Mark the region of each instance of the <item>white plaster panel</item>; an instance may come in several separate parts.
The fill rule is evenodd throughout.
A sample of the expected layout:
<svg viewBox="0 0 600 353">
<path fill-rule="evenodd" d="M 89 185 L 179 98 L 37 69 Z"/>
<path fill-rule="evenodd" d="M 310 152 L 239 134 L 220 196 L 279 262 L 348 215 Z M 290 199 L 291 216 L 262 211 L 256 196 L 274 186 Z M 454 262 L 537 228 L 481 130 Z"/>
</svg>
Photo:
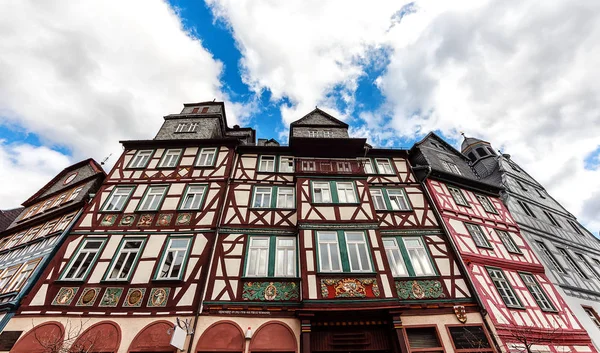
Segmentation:
<svg viewBox="0 0 600 353">
<path fill-rule="evenodd" d="M 308 281 L 309 297 L 309 299 L 317 299 L 317 291 L 316 276 L 314 275 L 308 275 L 307 277 Z"/>
<path fill-rule="evenodd" d="M 206 237 L 201 234 L 196 234 L 195 238 L 191 253 L 195 255 L 200 255 L 203 251 L 207 243 L 207 241 Z"/>
<path fill-rule="evenodd" d="M 185 293 L 180 300 L 177 305 L 180 306 L 189 306 L 193 304 L 194 296 L 195 296 L 196 290 L 197 285 L 194 283 L 195 284 L 191 284 Z"/>
<path fill-rule="evenodd" d="M 30 304 L 30 306 L 40 306 L 44 305 L 44 303 L 47 293 L 48 288 L 48 284 L 44 284 L 40 286 L 40 288 L 33 298 Z"/>
<path fill-rule="evenodd" d="M 305 231 L 304 232 L 304 244 L 305 248 L 312 248 L 313 235 L 311 230 L 307 230 Z"/>
<path fill-rule="evenodd" d="M 134 192 L 132 196 L 135 197 L 141 197 L 144 193 L 147 187 L 147 185 L 138 185 Z"/>
<path fill-rule="evenodd" d="M 450 272 L 451 267 L 450 260 L 447 258 L 438 258 L 436 261 L 439 270 L 441 275 L 446 276 L 450 275 L 451 271 Z"/>
<path fill-rule="evenodd" d="M 313 251 L 311 250 L 307 250 L 306 253 L 306 271 L 307 271 L 311 272 L 315 270 L 314 265 Z"/>
<path fill-rule="evenodd" d="M 100 283 L 108 267 L 109 263 L 110 262 L 98 262 L 88 278 L 87 283 L 91 284 L 94 283 Z"/>
<path fill-rule="evenodd" d="M 100 257 L 100 259 L 108 259 L 108 260 L 112 259 L 115 255 L 121 239 L 122 239 L 123 235 L 114 234 L 109 237 L 106 245 Z"/>
<path fill-rule="evenodd" d="M 221 291 L 225 288 L 225 282 L 222 280 L 215 280 L 214 282 L 213 291 L 211 299 L 213 300 L 217 300 L 217 297 Z M 227 300 L 230 298 L 229 297 L 225 291 L 225 293 L 222 299 L 223 300 Z"/>
<path fill-rule="evenodd" d="M 135 200 L 130 200 L 127 205 L 124 212 L 127 213 L 134 213 L 140 201 L 141 200 L 137 199 Z"/>
<path fill-rule="evenodd" d="M 86 214 L 83 218 L 82 222 L 81 222 L 80 226 L 85 227 L 91 227 L 93 218 L 94 217 L 90 214 Z"/>
<path fill-rule="evenodd" d="M 231 256 L 238 256 L 242 255 L 243 248 L 243 244 L 236 244 L 233 248 L 229 254 Z"/>
<path fill-rule="evenodd" d="M 83 236 L 80 237 L 69 243 L 65 252 L 64 258 L 67 259 L 73 256 L 74 251 L 76 250 L 80 243 L 83 238 Z"/>
<path fill-rule="evenodd" d="M 180 200 L 179 197 L 166 197 L 161 207 L 161 210 L 166 211 L 172 210 L 176 210 L 178 206 Z"/>
<path fill-rule="evenodd" d="M 393 297 L 389 282 L 387 276 L 383 275 L 381 277 L 381 285 L 383 289 L 384 295 L 387 298 Z"/>
<path fill-rule="evenodd" d="M 378 271 L 384 271 L 385 269 L 384 267 L 382 258 L 381 253 L 378 249 L 377 251 L 375 251 L 376 264 Z"/>
<path fill-rule="evenodd" d="M 195 159 L 195 157 L 182 157 L 180 162 L 180 166 L 192 166 Z"/>
<path fill-rule="evenodd" d="M 155 263 L 155 261 L 151 260 L 141 260 L 138 264 L 137 268 L 134 272 L 133 277 L 131 283 L 134 284 L 145 284 L 149 283 L 153 275 L 152 271 Z"/>
<path fill-rule="evenodd" d="M 412 206 L 414 207 L 423 208 L 424 206 L 424 199 L 422 194 L 409 194 L 409 198 Z"/>
<path fill-rule="evenodd" d="M 184 279 L 185 281 L 189 280 L 192 272 L 199 260 L 198 258 L 189 258 L 186 267 L 186 271 L 184 277 Z"/>
<path fill-rule="evenodd" d="M 166 238 L 166 234 L 153 234 L 147 238 L 148 240 L 144 249 L 142 256 L 142 258 L 158 258 L 162 246 Z M 140 271 L 135 271 L 138 272 Z"/>
<path fill-rule="evenodd" d="M 239 284 L 238 280 L 230 280 L 230 284 L 232 289 L 233 294 L 236 295 L 237 292 L 238 282 Z"/>
<path fill-rule="evenodd" d="M 171 196 L 175 195 L 177 196 L 182 195 L 185 188 L 185 184 L 181 183 L 174 183 L 172 184 L 171 184 L 167 193 L 167 195 Z"/>
<path fill-rule="evenodd" d="M 228 277 L 229 276 L 236 276 L 241 275 L 242 270 L 241 267 L 241 259 L 240 259 L 229 258 L 225 259 L 225 264 Z"/>
</svg>

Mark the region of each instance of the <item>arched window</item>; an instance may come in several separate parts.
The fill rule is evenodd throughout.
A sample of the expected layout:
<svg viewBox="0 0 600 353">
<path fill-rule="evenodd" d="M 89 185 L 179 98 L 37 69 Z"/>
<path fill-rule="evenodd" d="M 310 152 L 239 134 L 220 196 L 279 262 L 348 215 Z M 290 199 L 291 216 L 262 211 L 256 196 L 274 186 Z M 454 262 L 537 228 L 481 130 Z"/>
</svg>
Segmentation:
<svg viewBox="0 0 600 353">
<path fill-rule="evenodd" d="M 24 335 L 15 345 L 10 351 L 12 353 L 43 353 L 51 351 L 58 351 L 63 347 L 64 333 L 64 326 L 58 322 L 46 322 L 35 327 Z"/>
<path fill-rule="evenodd" d="M 176 353 L 178 349 L 170 344 L 171 337 L 170 332 L 173 332 L 174 324 L 168 321 L 162 320 L 151 323 L 141 330 L 134 339 L 129 347 L 128 353 L 141 352 L 169 352 Z"/>
<path fill-rule="evenodd" d="M 109 321 L 104 321 L 95 324 L 90 327 L 81 334 L 73 344 L 69 350 L 73 353 L 83 352 L 90 353 L 115 353 L 118 351 L 121 339 L 121 332 L 119 327 L 116 323 Z"/>
<path fill-rule="evenodd" d="M 237 324 L 232 321 L 219 321 L 208 327 L 201 336 L 196 347 L 197 352 L 243 352 L 245 347 L 245 339 L 242 329 Z"/>
<path fill-rule="evenodd" d="M 277 321 L 269 321 L 258 328 L 252 338 L 250 344 L 249 349 L 250 353 L 255 352 L 297 352 L 297 340 L 292 330 L 284 323 Z"/>
</svg>

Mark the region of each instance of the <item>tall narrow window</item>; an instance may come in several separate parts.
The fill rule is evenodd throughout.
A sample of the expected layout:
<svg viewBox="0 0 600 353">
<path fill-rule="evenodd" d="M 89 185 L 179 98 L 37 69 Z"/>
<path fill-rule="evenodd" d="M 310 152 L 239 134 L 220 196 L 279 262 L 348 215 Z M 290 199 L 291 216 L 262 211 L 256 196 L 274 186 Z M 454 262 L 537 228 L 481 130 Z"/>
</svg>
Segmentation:
<svg viewBox="0 0 600 353">
<path fill-rule="evenodd" d="M 581 269 L 575 262 L 571 256 L 569 255 L 565 249 L 556 247 L 558 248 L 557 249 L 565 258 L 574 272 L 576 272 L 579 277 L 583 279 L 589 279 L 589 278 Z"/>
<path fill-rule="evenodd" d="M 374 206 L 376 210 L 385 210 L 387 209 L 382 190 L 380 189 L 371 189 L 370 192 L 371 196 L 373 200 Z"/>
<path fill-rule="evenodd" d="M 555 226 L 557 227 L 561 227 L 561 226 L 553 215 L 553 214 L 545 210 L 543 210 L 543 212 L 546 216 L 550 222 L 551 223 Z"/>
<path fill-rule="evenodd" d="M 522 254 L 521 250 L 519 249 L 511 235 L 508 232 L 501 230 L 496 229 L 496 233 L 497 233 L 500 239 L 507 250 L 509 252 L 518 254 Z"/>
<path fill-rule="evenodd" d="M 40 231 L 42 227 L 37 227 L 30 229 L 26 236 L 22 238 L 21 244 L 27 243 L 28 242 L 34 238 Z"/>
<path fill-rule="evenodd" d="M 491 248 L 491 246 L 488 241 L 486 236 L 480 226 L 473 224 L 465 223 L 465 225 L 469 233 L 473 239 L 476 245 L 479 247 Z"/>
<path fill-rule="evenodd" d="M 313 202 L 316 203 L 331 203 L 332 201 L 329 182 L 314 182 L 313 185 Z"/>
<path fill-rule="evenodd" d="M 75 199 L 83 189 L 83 186 L 76 188 L 70 195 L 67 201 L 71 201 Z"/>
<path fill-rule="evenodd" d="M 64 216 L 60 221 L 54 230 L 55 231 L 61 231 L 67 228 L 67 227 L 71 222 L 73 219 L 75 215 L 76 214 L 69 214 L 71 215 Z"/>
<path fill-rule="evenodd" d="M 337 189 L 339 201 L 341 203 L 355 203 L 358 201 L 357 200 L 354 188 L 354 184 L 350 182 L 337 182 L 336 185 L 337 185 Z"/>
<path fill-rule="evenodd" d="M 186 190 L 185 194 L 184 194 L 180 208 L 182 210 L 199 210 L 205 193 L 206 187 L 205 185 L 189 185 Z"/>
<path fill-rule="evenodd" d="M 271 208 L 272 187 L 254 187 L 254 199 L 251 207 L 258 208 Z"/>
<path fill-rule="evenodd" d="M 267 276 L 269 256 L 269 244 L 270 242 L 269 237 L 250 237 L 250 240 L 248 254 L 248 262 L 246 272 L 246 276 L 253 277 L 265 277 Z"/>
<path fill-rule="evenodd" d="M 378 170 L 380 174 L 395 174 L 394 170 L 389 160 L 387 159 L 377 158 L 375 160 Z"/>
<path fill-rule="evenodd" d="M 47 235 L 51 233 L 54 227 L 56 226 L 57 222 L 58 221 L 53 221 L 45 224 L 39 233 L 38 233 L 36 237 L 39 238 L 40 238 Z"/>
<path fill-rule="evenodd" d="M 109 269 L 108 272 L 107 280 L 128 280 L 133 270 L 134 265 L 141 254 L 140 252 L 144 243 L 144 239 L 125 239 L 121 244 L 120 248 Z"/>
<path fill-rule="evenodd" d="M 135 187 L 125 187 L 121 186 L 115 188 L 104 205 L 103 211 L 121 211 L 124 207 L 130 195 L 134 188 Z"/>
<path fill-rule="evenodd" d="M 198 123 L 194 122 L 195 123 L 190 123 L 189 128 L 188 126 L 187 132 L 195 132 L 198 126 Z"/>
<path fill-rule="evenodd" d="M 50 200 L 47 200 L 39 210 L 38 213 L 42 213 L 43 212 L 53 203 L 53 199 L 48 199 Z"/>
<path fill-rule="evenodd" d="M 64 193 L 57 198 L 51 207 L 51 208 L 60 206 L 67 196 L 67 195 L 68 194 Z"/>
<path fill-rule="evenodd" d="M 500 296 L 507 307 L 516 307 L 521 308 L 522 306 L 510 284 L 506 279 L 503 271 L 499 269 L 487 268 L 487 270 Z"/>
<path fill-rule="evenodd" d="M 570 220 L 568 220 L 568 222 L 575 232 L 579 234 L 580 235 L 584 235 L 580 228 L 579 227 L 576 223 Z"/>
<path fill-rule="evenodd" d="M 165 279 L 180 280 L 183 273 L 189 250 L 191 239 L 189 238 L 170 238 L 167 245 L 162 258 L 157 275 L 157 279 Z"/>
<path fill-rule="evenodd" d="M 217 148 L 202 148 L 200 151 L 196 164 L 196 166 L 202 167 L 213 166 L 215 161 L 216 156 Z"/>
<path fill-rule="evenodd" d="M 360 232 L 346 232 L 345 234 L 349 260 L 351 272 L 370 272 L 371 270 L 370 256 L 368 254 L 368 250 L 365 238 L 364 233 Z"/>
<path fill-rule="evenodd" d="M 540 241 L 536 241 L 536 243 L 538 247 L 552 265 L 555 270 L 560 273 L 564 274 L 566 273 L 564 269 L 558 262 L 554 256 L 551 253 L 544 243 Z"/>
<path fill-rule="evenodd" d="M 364 168 L 365 173 L 368 174 L 375 174 L 375 169 L 374 171 L 373 165 L 371 159 L 370 159 L 366 158 L 368 159 L 363 159 L 362 161 Z"/>
<path fill-rule="evenodd" d="M 31 207 L 22 219 L 23 219 L 27 218 L 31 216 L 39 209 L 39 205 L 38 205 Z"/>
<path fill-rule="evenodd" d="M 290 209 L 294 208 L 295 201 L 294 198 L 294 188 L 290 187 L 278 187 L 277 190 L 277 208 L 285 208 Z"/>
<path fill-rule="evenodd" d="M 531 217 L 536 218 L 536 216 L 534 212 L 532 210 L 529 205 L 524 202 L 520 200 L 517 200 L 517 202 L 523 210 L 525 213 L 527 215 Z"/>
<path fill-rule="evenodd" d="M 596 279 L 600 280 L 600 276 L 596 270 L 595 271 L 589 262 L 588 262 L 582 254 L 576 254 L 580 261 L 588 270 Z"/>
<path fill-rule="evenodd" d="M 590 307 L 583 307 L 584 310 L 589 317 L 591 321 L 595 324 L 598 329 L 600 329 L 600 316 L 596 313 L 594 309 Z"/>
<path fill-rule="evenodd" d="M 276 237 L 275 272 L 275 277 L 296 277 L 296 243 L 295 238 L 291 237 Z"/>
<path fill-rule="evenodd" d="M 284 173 L 293 173 L 294 171 L 294 161 L 293 157 L 280 157 L 279 162 L 279 172 Z"/>
<path fill-rule="evenodd" d="M 545 311 L 555 311 L 554 307 L 532 274 L 518 273 L 526 286 L 536 302 L 541 309 Z"/>
<path fill-rule="evenodd" d="M 434 353 L 441 352 L 445 352 L 443 345 L 440 341 L 438 332 L 436 327 L 417 327 L 419 328 L 406 327 L 405 329 L 410 352 L 429 352 Z"/>
<path fill-rule="evenodd" d="M 342 270 L 341 264 L 340 251 L 336 232 L 318 232 L 319 255 L 319 259 L 320 271 L 327 272 L 341 272 Z"/>
<path fill-rule="evenodd" d="M 546 198 L 544 194 L 544 191 L 539 189 L 535 189 L 538 194 L 540 198 L 544 199 Z"/>
<path fill-rule="evenodd" d="M 442 160 L 441 162 L 445 170 L 451 173 L 459 175 L 463 175 L 462 174 L 456 164 L 453 163 L 448 161 Z"/>
<path fill-rule="evenodd" d="M 158 166 L 162 168 L 174 168 L 177 164 L 182 151 L 181 149 L 168 149 L 163 156 Z"/>
<path fill-rule="evenodd" d="M 15 278 L 5 292 L 10 292 L 17 291 L 21 290 L 23 286 L 30 277 L 40 260 L 35 261 L 27 262 L 22 267 L 19 272 L 15 277 Z"/>
<path fill-rule="evenodd" d="M 392 209 L 397 211 L 400 210 L 404 211 L 405 210 L 411 210 L 405 193 L 403 189 L 387 189 L 386 191 L 390 201 L 390 205 Z"/>
<path fill-rule="evenodd" d="M 383 240 L 384 246 L 388 260 L 393 276 L 397 277 L 404 276 L 408 276 L 408 273 L 396 239 L 394 238 L 387 238 Z"/>
<path fill-rule="evenodd" d="M 457 205 L 469 206 L 469 204 L 463 194 L 461 190 L 453 187 L 448 187 L 448 189 L 454 200 Z"/>
<path fill-rule="evenodd" d="M 159 207 L 162 200 L 167 190 L 168 186 L 150 186 L 147 191 L 145 196 L 142 200 L 140 204 L 139 211 L 156 211 Z"/>
<path fill-rule="evenodd" d="M 527 191 L 528 190 L 524 185 L 523 183 L 517 180 L 516 183 L 517 181 L 517 183 L 523 191 Z"/>
<path fill-rule="evenodd" d="M 74 257 L 73 257 L 63 273 L 62 280 L 84 280 L 95 262 L 106 240 L 104 239 L 99 239 L 87 238 L 82 241 L 82 243 Z"/>
<path fill-rule="evenodd" d="M 482 206 L 486 212 L 495 214 L 498 212 L 497 211 L 489 199 L 485 196 L 476 194 L 476 196 Z"/>
<path fill-rule="evenodd" d="M 429 256 L 421 238 L 417 237 L 404 237 L 403 241 L 410 259 L 410 261 L 416 276 L 424 276 L 435 275 L 435 272 L 432 266 Z"/>
<path fill-rule="evenodd" d="M 184 132 L 186 128 L 187 124 L 185 123 L 179 123 L 176 127 L 175 132 L 178 133 Z"/>
<path fill-rule="evenodd" d="M 145 168 L 152 155 L 154 151 L 152 150 L 138 150 L 130 162 L 128 166 L 130 168 Z"/>
<path fill-rule="evenodd" d="M 263 172 L 274 172 L 275 170 L 275 156 L 261 156 L 260 159 L 259 167 L 258 171 Z"/>
</svg>

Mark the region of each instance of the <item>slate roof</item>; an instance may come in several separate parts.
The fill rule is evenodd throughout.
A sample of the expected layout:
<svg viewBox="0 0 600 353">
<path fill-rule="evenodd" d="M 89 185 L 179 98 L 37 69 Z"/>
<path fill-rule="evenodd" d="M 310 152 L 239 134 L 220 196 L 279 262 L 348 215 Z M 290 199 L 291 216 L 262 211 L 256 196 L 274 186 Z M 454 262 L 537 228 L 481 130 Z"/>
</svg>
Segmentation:
<svg viewBox="0 0 600 353">
<path fill-rule="evenodd" d="M 465 151 L 465 149 L 474 144 L 481 143 L 485 143 L 489 144 L 489 142 L 475 138 L 471 137 L 467 137 L 463 135 L 464 137 L 464 139 L 461 145 L 461 151 Z"/>
<path fill-rule="evenodd" d="M 0 232 L 1 232 L 8 228 L 12 223 L 20 214 L 24 209 L 24 207 L 19 207 L 21 208 L 17 208 L 6 210 L 0 210 Z"/>
<path fill-rule="evenodd" d="M 291 123 L 291 127 L 297 126 L 308 125 L 313 125 L 332 126 L 348 128 L 348 124 L 347 124 L 342 121 L 337 119 L 319 108 L 315 108 L 314 110 L 307 114 L 303 117 Z"/>
</svg>

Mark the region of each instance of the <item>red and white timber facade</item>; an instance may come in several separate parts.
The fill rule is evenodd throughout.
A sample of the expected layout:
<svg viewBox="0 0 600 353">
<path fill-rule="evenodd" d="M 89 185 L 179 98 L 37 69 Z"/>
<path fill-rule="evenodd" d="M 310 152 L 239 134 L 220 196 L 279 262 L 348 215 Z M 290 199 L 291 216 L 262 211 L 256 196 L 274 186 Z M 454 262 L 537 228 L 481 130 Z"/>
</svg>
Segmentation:
<svg viewBox="0 0 600 353">
<path fill-rule="evenodd" d="M 589 336 L 572 313 L 561 296 L 545 274 L 544 268 L 522 235 L 517 224 L 499 197 L 503 187 L 493 178 L 480 178 L 471 167 L 467 158 L 436 135 L 432 133 L 411 149 L 411 161 L 415 171 L 424 184 L 440 215 L 444 225 L 466 267 L 479 297 L 487 312 L 487 319 L 493 328 L 494 334 L 506 352 L 527 351 L 552 352 L 596 352 Z"/>
</svg>

